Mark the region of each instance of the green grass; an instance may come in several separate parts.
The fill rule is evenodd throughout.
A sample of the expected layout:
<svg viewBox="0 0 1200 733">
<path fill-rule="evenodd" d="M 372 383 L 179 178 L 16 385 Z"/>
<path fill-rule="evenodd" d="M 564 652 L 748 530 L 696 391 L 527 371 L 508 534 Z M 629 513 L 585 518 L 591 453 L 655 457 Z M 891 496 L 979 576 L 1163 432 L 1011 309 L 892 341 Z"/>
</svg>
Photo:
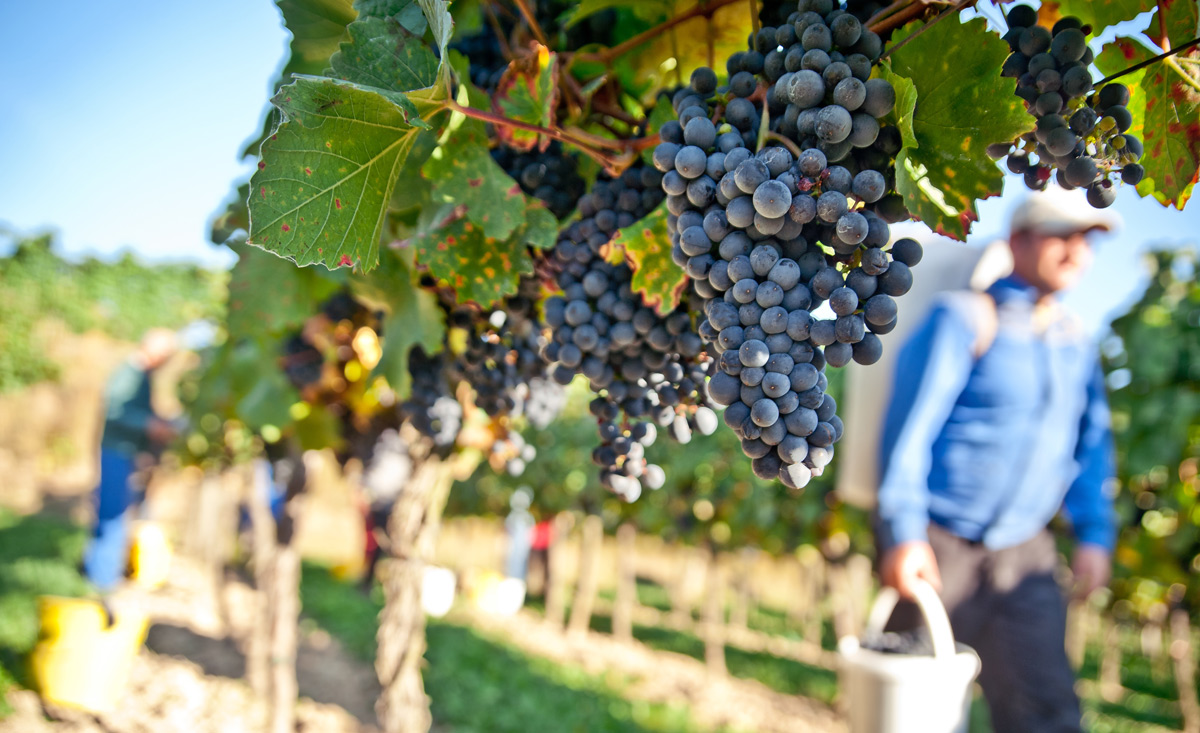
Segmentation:
<svg viewBox="0 0 1200 733">
<path fill-rule="evenodd" d="M 696 729 L 686 706 L 626 700 L 620 692 L 631 681 L 615 674 L 592 675 L 577 667 L 525 655 L 512 646 L 455 623 L 430 619 L 427 626 L 427 648 L 424 681 L 436 722 L 458 733 L 523 733 L 527 731 L 570 731 L 603 733 L 609 731 L 656 731 L 685 733 Z M 369 598 L 352 585 L 337 581 L 323 568 L 308 564 L 303 570 L 301 592 L 304 614 L 341 641 L 349 651 L 368 662 L 374 658 L 376 621 L 383 603 L 377 586 Z"/>
</svg>

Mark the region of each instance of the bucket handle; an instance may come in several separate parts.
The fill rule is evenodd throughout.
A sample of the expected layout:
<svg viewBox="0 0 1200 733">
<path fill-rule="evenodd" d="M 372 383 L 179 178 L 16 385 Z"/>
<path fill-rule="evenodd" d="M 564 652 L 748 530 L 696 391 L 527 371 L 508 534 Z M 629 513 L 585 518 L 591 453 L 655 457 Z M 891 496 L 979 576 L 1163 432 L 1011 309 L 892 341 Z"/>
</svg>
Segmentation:
<svg viewBox="0 0 1200 733">
<path fill-rule="evenodd" d="M 915 600 L 930 630 L 933 649 L 935 658 L 942 660 L 953 658 L 956 652 L 956 648 L 952 630 L 945 608 L 933 587 L 919 577 L 913 587 Z M 864 634 L 876 634 L 882 632 L 899 599 L 899 593 L 895 588 L 884 586 L 878 593 L 868 618 Z"/>
</svg>

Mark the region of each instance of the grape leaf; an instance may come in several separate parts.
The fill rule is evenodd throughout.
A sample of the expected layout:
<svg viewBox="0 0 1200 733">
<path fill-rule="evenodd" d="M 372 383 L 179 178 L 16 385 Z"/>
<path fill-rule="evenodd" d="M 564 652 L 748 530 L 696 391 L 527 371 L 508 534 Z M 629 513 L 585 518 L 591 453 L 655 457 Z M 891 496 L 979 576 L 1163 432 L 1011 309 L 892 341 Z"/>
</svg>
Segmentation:
<svg viewBox="0 0 1200 733">
<path fill-rule="evenodd" d="M 639 18 L 651 23 L 661 23 L 669 18 L 675 6 L 674 0 L 583 0 L 576 7 L 565 27 L 570 28 L 588 17 L 610 9 L 627 9 L 631 11 Z"/>
<path fill-rule="evenodd" d="M 502 75 L 492 98 L 492 105 L 505 117 L 534 125 L 550 128 L 554 123 L 554 112 L 558 105 L 558 71 L 557 55 L 536 42 L 531 44 L 531 53 L 512 61 Z M 549 139 L 535 132 L 508 126 L 498 126 L 495 131 L 500 140 L 511 147 L 525 151 L 531 150 L 541 141 L 548 145 Z"/>
<path fill-rule="evenodd" d="M 1107 76 L 1127 68 L 1151 57 L 1155 54 L 1137 40 L 1129 38 L 1119 38 L 1105 45 L 1095 59 L 1094 63 L 1101 73 Z M 1145 91 L 1140 84 L 1147 70 L 1142 69 L 1123 76 L 1115 82 L 1126 86 L 1130 93 L 1130 102 L 1127 107 L 1133 120 L 1128 132 L 1141 139 L 1143 138 L 1144 118 L 1146 103 Z"/>
<path fill-rule="evenodd" d="M 487 132 L 482 122 L 454 114 L 445 140 L 424 165 L 421 176 L 432 183 L 432 200 L 454 207 L 472 223 L 482 228 L 484 236 L 496 239 L 505 239 L 524 223 L 527 200 L 519 186 L 492 158 L 488 145 Z"/>
<path fill-rule="evenodd" d="M 426 19 L 440 58 L 445 58 L 448 44 L 453 33 L 453 20 L 449 10 L 449 0 L 417 0 Z"/>
<path fill-rule="evenodd" d="M 246 337 L 257 338 L 268 337 L 299 328 L 315 311 L 315 306 L 330 297 L 340 286 L 337 277 L 317 270 L 297 268 L 288 261 L 268 252 L 242 244 L 231 245 L 240 257 L 232 269 L 228 289 L 228 303 L 227 326 L 230 340 L 237 341 Z"/>
<path fill-rule="evenodd" d="M 646 120 L 647 124 L 645 134 L 649 136 L 656 134 L 666 122 L 677 119 L 677 115 L 672 106 L 669 96 L 662 94 L 656 98 L 655 103 Z M 645 165 L 653 165 L 653 156 L 654 146 L 645 148 L 640 157 Z"/>
<path fill-rule="evenodd" d="M 1040 15 L 1044 15 L 1047 11 L 1056 10 L 1059 16 L 1075 16 L 1085 24 L 1092 26 L 1094 35 L 1099 35 L 1110 25 L 1129 20 L 1141 13 L 1153 9 L 1156 5 L 1155 0 L 1058 0 L 1058 2 L 1044 2 Z"/>
<path fill-rule="evenodd" d="M 916 91 L 915 108 L 912 115 L 912 139 L 916 144 L 905 147 L 897 157 L 897 187 L 909 211 L 939 233 L 963 240 L 978 217 L 974 201 L 1001 193 L 1004 174 L 986 154 L 987 145 L 1014 139 L 1033 128 L 1034 118 L 1027 113 L 1021 99 L 1015 96 L 1015 80 L 998 75 L 1009 49 L 1006 43 L 988 30 L 986 21 L 978 17 L 965 23 L 948 22 L 938 23 L 890 55 L 890 71 L 913 82 Z M 897 31 L 894 38 L 905 39 L 922 25 L 914 22 Z"/>
<path fill-rule="evenodd" d="M 261 342 L 246 340 L 230 343 L 225 347 L 220 371 L 229 376 L 224 385 L 228 390 L 227 398 L 234 401 L 231 414 L 255 431 L 268 424 L 282 428 L 292 423 L 288 408 L 299 399 L 299 394 L 287 379 L 279 365 L 281 341 L 277 338 Z M 293 272 L 299 268 L 287 265 Z"/>
<path fill-rule="evenodd" d="M 362 295 L 366 301 L 385 310 L 386 314 L 382 327 L 382 355 L 373 372 L 384 377 L 403 400 L 411 391 L 411 376 L 408 369 L 409 353 L 414 346 L 420 346 L 427 354 L 435 354 L 441 350 L 446 329 L 444 315 L 436 294 L 418 286 L 416 270 L 411 260 L 412 251 L 389 250 L 383 254 L 379 268 L 368 277 L 356 275 L 351 278 L 351 286 L 357 295 Z"/>
<path fill-rule="evenodd" d="M 662 316 L 674 310 L 678 305 L 687 285 L 687 275 L 673 261 L 671 255 L 671 244 L 668 233 L 666 205 L 664 201 L 652 213 L 630 226 L 619 230 L 612 243 L 623 248 L 625 258 L 633 271 L 631 285 L 635 292 L 640 293 L 647 305 L 651 306 Z"/>
<path fill-rule="evenodd" d="M 717 9 L 710 20 L 699 15 L 679 24 L 630 52 L 614 67 L 625 89 L 631 93 L 638 94 L 673 87 L 677 79 L 686 84 L 692 71 L 699 67 L 708 65 L 710 33 L 714 59 L 718 61 L 746 48 L 746 39 L 752 31 L 751 14 L 743 3 L 734 3 Z M 679 15 L 703 4 L 703 0 L 684 0 L 675 4 L 669 15 Z M 674 64 L 663 63 L 665 59 L 674 59 Z"/>
<path fill-rule="evenodd" d="M 1140 85 L 1146 97 L 1143 134 L 1144 154 L 1140 162 L 1145 167 L 1145 177 L 1138 187 L 1139 194 L 1152 196 L 1164 205 L 1173 204 L 1182 211 L 1200 174 L 1200 90 L 1200 68 L 1193 64 L 1157 64 L 1148 68 Z M 1180 56 L 1200 60 L 1200 53 L 1193 48 Z M 1191 84 L 1186 83 L 1182 77 L 1189 74 Z"/>
<path fill-rule="evenodd" d="M 516 292 L 520 275 L 534 272 L 527 246 L 542 248 L 552 246 L 557 223 L 553 216 L 538 204 L 526 211 L 526 224 L 506 239 L 502 240 L 487 236 L 481 227 L 471 222 L 456 211 L 411 240 L 420 263 L 429 268 L 430 273 L 449 284 L 456 292 L 461 302 L 471 301 L 486 307 L 503 297 Z"/>
<path fill-rule="evenodd" d="M 304 77 L 281 89 L 273 101 L 288 118 L 262 146 L 262 159 L 251 181 L 249 242 L 294 260 L 300 266 L 319 263 L 331 269 L 352 264 L 370 271 L 377 263 L 384 218 L 399 171 L 404 166 L 421 130 L 430 128 L 413 100 L 401 93 L 376 90 L 341 81 Z M 431 103 L 421 102 L 427 114 L 437 108 Z"/>
<path fill-rule="evenodd" d="M 436 81 L 439 62 L 431 50 L 421 42 L 420 35 L 424 30 L 425 20 L 421 15 L 418 28 L 411 28 L 389 17 L 385 19 L 371 17 L 358 20 L 348 26 L 350 40 L 341 44 L 339 50 L 330 58 L 331 76 L 365 86 L 402 92 L 431 87 Z"/>
<path fill-rule="evenodd" d="M 1128 132 L 1143 140 L 1144 154 L 1140 162 L 1146 175 L 1136 188 L 1140 196 L 1154 198 L 1164 205 L 1173 204 L 1181 210 L 1190 197 L 1200 163 L 1200 95 L 1182 79 L 1180 72 L 1193 74 L 1193 80 L 1200 83 L 1192 64 L 1180 64 L 1178 68 L 1159 63 L 1121 77 L 1119 81 L 1130 89 L 1130 101 L 1127 107 L 1133 119 Z M 1154 53 L 1136 40 L 1119 38 L 1105 46 L 1094 62 L 1103 74 L 1111 74 L 1152 57 Z M 1196 51 L 1188 51 L 1191 58 L 1197 58 Z"/>
<path fill-rule="evenodd" d="M 354 7 L 358 14 L 358 19 L 373 18 L 384 19 L 388 18 L 396 20 L 420 37 L 428 26 L 421 8 L 415 0 L 355 0 Z"/>
<path fill-rule="evenodd" d="M 277 90 L 295 75 L 320 75 L 327 67 L 330 56 L 337 51 L 339 43 L 345 35 L 346 26 L 357 17 L 351 0 L 275 0 L 283 17 L 283 24 L 292 36 L 289 46 L 289 56 L 282 70 L 272 85 L 272 90 Z M 272 110 L 264 120 L 260 134 L 242 150 L 243 157 L 256 155 L 263 142 L 268 138 L 275 123 Z"/>
</svg>

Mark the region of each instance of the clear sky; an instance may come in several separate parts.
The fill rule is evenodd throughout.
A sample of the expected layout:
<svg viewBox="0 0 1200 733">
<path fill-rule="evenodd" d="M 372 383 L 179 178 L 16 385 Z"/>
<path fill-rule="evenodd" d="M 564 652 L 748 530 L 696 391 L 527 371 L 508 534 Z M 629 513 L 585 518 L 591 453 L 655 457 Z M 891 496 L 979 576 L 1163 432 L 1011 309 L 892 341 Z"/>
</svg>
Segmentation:
<svg viewBox="0 0 1200 733">
<path fill-rule="evenodd" d="M 232 191 L 232 182 L 248 174 L 253 164 L 240 161 L 241 146 L 259 131 L 272 81 L 284 56 L 288 39 L 279 11 L 271 0 L 243 0 L 91 2 L 68 0 L 50 7 L 40 2 L 0 2 L 0 63 L 4 101 L 0 122 L 0 224 L 25 233 L 52 227 L 61 233 L 60 244 L 67 253 L 111 254 L 128 247 L 147 259 L 196 260 L 211 264 L 229 264 L 234 258 L 228 250 L 208 244 L 208 222 Z"/>
<path fill-rule="evenodd" d="M 48 26 L 45 6 L 39 3 L 0 3 L 0 68 L 4 69 L 5 110 L 0 116 L 0 225 L 26 232 L 56 228 L 65 252 L 111 255 L 128 248 L 151 260 L 191 260 L 226 266 L 233 258 L 227 250 L 208 244 L 208 224 L 232 190 L 232 183 L 248 174 L 254 164 L 239 160 L 243 144 L 258 132 L 272 80 L 285 55 L 288 35 L 271 0 L 208 0 L 204 2 L 148 2 L 97 3 L 68 0 L 55 6 L 54 22 Z M 1194 200 L 1185 213 L 1165 208 L 1123 189 L 1114 208 L 1126 221 L 1125 229 L 1100 247 L 1095 269 L 1069 301 L 1096 330 L 1140 292 L 1145 280 L 1140 254 L 1157 245 L 1177 246 L 1200 241 L 1200 202 Z M 982 244 L 1006 233 L 1008 215 L 1026 193 L 1019 177 L 1009 176 L 1003 196 L 982 202 L 972 244 Z"/>
</svg>

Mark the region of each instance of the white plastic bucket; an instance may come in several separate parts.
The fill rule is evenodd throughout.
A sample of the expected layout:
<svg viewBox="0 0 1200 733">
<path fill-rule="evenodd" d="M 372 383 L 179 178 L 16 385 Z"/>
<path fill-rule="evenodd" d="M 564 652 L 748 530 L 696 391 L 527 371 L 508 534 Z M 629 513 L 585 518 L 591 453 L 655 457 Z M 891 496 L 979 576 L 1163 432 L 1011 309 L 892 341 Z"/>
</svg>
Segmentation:
<svg viewBox="0 0 1200 733">
<path fill-rule="evenodd" d="M 915 592 L 917 603 L 931 632 L 933 656 L 892 654 L 861 648 L 858 638 L 846 637 L 839 640 L 839 683 L 851 733 L 966 733 L 971 699 L 971 685 L 981 669 L 979 656 L 968 647 L 957 648 L 946 611 L 934 588 L 920 581 Z M 880 634 L 900 598 L 896 590 L 884 587 L 879 593 L 867 621 L 866 633 Z"/>
</svg>

